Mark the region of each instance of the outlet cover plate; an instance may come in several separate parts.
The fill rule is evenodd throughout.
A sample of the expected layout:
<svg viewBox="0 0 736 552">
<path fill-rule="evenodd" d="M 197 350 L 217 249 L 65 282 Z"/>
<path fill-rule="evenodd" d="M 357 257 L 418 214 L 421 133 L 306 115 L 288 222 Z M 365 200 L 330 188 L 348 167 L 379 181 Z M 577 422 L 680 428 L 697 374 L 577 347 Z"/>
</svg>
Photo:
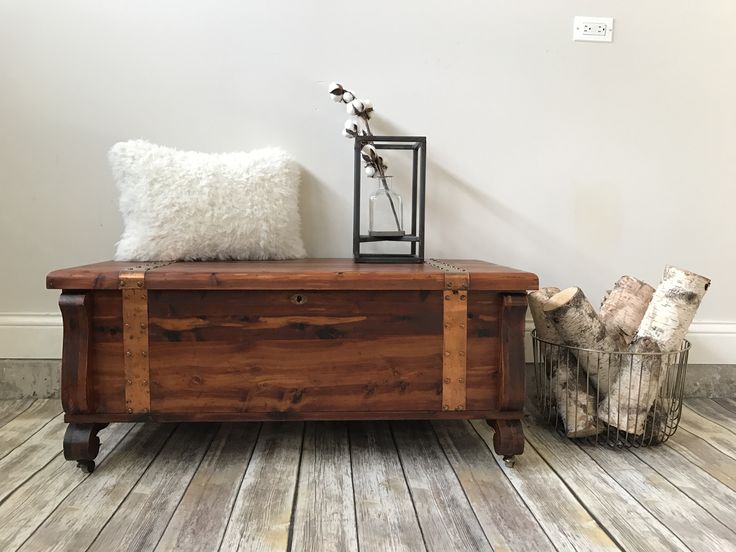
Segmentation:
<svg viewBox="0 0 736 552">
<path fill-rule="evenodd" d="M 574 16 L 573 41 L 612 42 L 613 34 L 613 17 Z"/>
</svg>

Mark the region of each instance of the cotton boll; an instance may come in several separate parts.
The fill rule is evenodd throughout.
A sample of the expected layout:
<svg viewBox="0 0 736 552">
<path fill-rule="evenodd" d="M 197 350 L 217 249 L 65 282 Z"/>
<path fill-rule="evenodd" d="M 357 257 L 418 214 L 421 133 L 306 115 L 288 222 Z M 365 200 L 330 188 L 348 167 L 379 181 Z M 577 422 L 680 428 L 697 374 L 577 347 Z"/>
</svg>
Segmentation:
<svg viewBox="0 0 736 552">
<path fill-rule="evenodd" d="M 340 84 L 336 82 L 332 82 L 328 85 L 328 89 L 329 93 L 335 95 L 340 96 L 343 94 L 344 90 L 343 86 Z"/>
<path fill-rule="evenodd" d="M 375 175 L 376 171 L 375 167 L 371 165 L 369 165 L 365 167 L 365 172 L 368 177 L 372 177 Z"/>
<path fill-rule="evenodd" d="M 372 163 L 376 160 L 378 156 L 376 150 L 372 145 L 368 144 L 363 147 L 361 151 L 362 158 L 368 163 Z"/>
<path fill-rule="evenodd" d="M 353 137 L 348 130 L 349 129 L 343 129 L 342 131 L 342 135 L 347 138 L 351 138 Z"/>
<path fill-rule="evenodd" d="M 342 95 L 342 100 L 347 103 L 348 103 L 352 102 L 355 98 L 353 94 L 349 91 L 345 91 Z"/>
<path fill-rule="evenodd" d="M 373 105 L 371 101 L 372 100 L 366 99 L 364 100 L 362 100 L 364 106 L 364 110 L 367 111 L 372 111 L 373 109 Z"/>
<path fill-rule="evenodd" d="M 347 105 L 346 111 L 347 109 L 348 114 L 353 115 L 360 115 L 364 110 L 364 105 L 362 101 L 358 99 L 355 99 Z"/>
<path fill-rule="evenodd" d="M 333 102 L 337 103 L 341 103 L 342 101 L 342 96 L 340 95 L 331 95 Z"/>
</svg>

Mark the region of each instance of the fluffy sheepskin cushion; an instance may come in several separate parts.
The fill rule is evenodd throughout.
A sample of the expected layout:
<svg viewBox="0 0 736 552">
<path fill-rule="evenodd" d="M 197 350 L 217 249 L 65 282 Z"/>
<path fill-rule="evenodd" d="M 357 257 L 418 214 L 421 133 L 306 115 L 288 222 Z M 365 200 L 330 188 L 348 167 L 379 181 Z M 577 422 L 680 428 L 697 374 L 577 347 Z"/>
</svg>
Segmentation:
<svg viewBox="0 0 736 552">
<path fill-rule="evenodd" d="M 121 261 L 176 260 L 246 260 L 303 258 L 305 252 L 300 232 L 300 219 L 298 207 L 299 172 L 295 162 L 283 151 L 277 148 L 267 148 L 245 153 L 210 154 L 180 151 L 139 140 L 116 143 L 111 149 L 108 157 L 120 195 L 120 208 L 124 223 L 124 230 L 114 258 Z"/>
</svg>

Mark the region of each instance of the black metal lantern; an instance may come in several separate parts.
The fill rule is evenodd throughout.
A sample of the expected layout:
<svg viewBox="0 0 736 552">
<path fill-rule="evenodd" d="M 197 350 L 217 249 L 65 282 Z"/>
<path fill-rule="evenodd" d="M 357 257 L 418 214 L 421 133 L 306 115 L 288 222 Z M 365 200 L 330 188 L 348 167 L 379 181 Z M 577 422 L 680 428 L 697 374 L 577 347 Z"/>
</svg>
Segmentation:
<svg viewBox="0 0 736 552">
<path fill-rule="evenodd" d="M 353 253 L 355 262 L 394 263 L 422 263 L 424 258 L 425 192 L 426 166 L 426 137 L 384 136 L 363 135 L 355 137 L 354 150 L 354 205 L 353 228 Z M 400 198 L 390 190 L 383 175 L 376 178 L 384 184 L 377 197 L 371 197 L 370 206 L 371 225 L 368 234 L 361 234 L 361 217 L 363 213 L 361 206 L 363 175 L 361 152 L 366 144 L 370 144 L 377 150 L 410 150 L 412 157 L 411 190 L 411 209 L 410 232 L 403 223 L 403 207 Z M 406 243 L 407 253 L 363 253 L 361 249 L 362 243 L 395 242 Z M 383 200 L 389 208 L 387 220 L 392 224 L 389 228 L 373 225 L 378 224 L 374 219 L 374 200 L 377 207 Z M 379 214 L 375 213 L 375 218 L 379 219 Z"/>
</svg>

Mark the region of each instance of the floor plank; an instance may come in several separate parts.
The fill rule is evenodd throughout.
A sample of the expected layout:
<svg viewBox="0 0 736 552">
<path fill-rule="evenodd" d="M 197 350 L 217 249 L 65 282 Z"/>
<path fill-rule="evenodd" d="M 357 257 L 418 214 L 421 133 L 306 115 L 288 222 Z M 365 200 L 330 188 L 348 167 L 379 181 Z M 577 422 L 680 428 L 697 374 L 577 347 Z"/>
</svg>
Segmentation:
<svg viewBox="0 0 736 552">
<path fill-rule="evenodd" d="M 0 459 L 6 456 L 16 448 L 32 437 L 35 433 L 39 431 L 55 417 L 59 415 L 62 411 L 61 405 L 57 399 L 47 399 L 43 400 L 37 400 L 21 413 L 3 426 L 0 430 Z"/>
<path fill-rule="evenodd" d="M 682 455 L 672 448 L 667 446 L 638 448 L 630 451 L 660 474 L 708 511 L 712 515 L 724 524 L 730 527 L 736 527 L 736 492 L 720 482 L 705 471 L 690 462 Z"/>
<path fill-rule="evenodd" d="M 35 473 L 41 469 L 57 455 L 62 449 L 62 441 L 66 426 L 63 420 L 63 415 L 58 415 L 46 424 L 42 428 L 0 460 L 0 498 L 0 502 L 4 501 L 13 491 L 25 483 Z"/>
<path fill-rule="evenodd" d="M 736 399 L 720 398 L 722 399 L 714 399 L 714 402 L 733 413 L 736 413 Z"/>
<path fill-rule="evenodd" d="M 523 454 L 516 457 L 516 465 L 512 468 L 507 467 L 500 457 L 494 456 L 496 464 L 509 480 L 531 511 L 558 551 L 594 551 L 598 552 L 619 550 L 618 546 L 598 524 L 552 469 L 532 446 L 526 446 Z M 484 420 L 473 420 L 471 424 L 490 450 L 492 450 L 493 431 Z"/>
<path fill-rule="evenodd" d="M 80 484 L 91 475 L 77 468 L 74 463 L 64 459 L 63 455 L 60 451 L 54 459 L 11 495 L 0 506 L 0 550 L 6 551 L 17 550 L 43 520 Z M 134 424 L 114 424 L 98 433 L 103 444 L 96 460 L 98 468 L 104 463 L 107 457 L 131 429 Z"/>
<path fill-rule="evenodd" d="M 693 500 L 648 465 L 627 450 L 614 450 L 593 446 L 587 446 L 582 449 L 630 494 L 633 498 L 650 512 L 684 543 L 691 551 L 710 552 L 717 550 L 724 552 L 736 552 L 736 534 L 729 529 Z"/>
<path fill-rule="evenodd" d="M 10 399 L 6 400 L 0 400 L 0 428 L 7 424 L 8 422 L 21 414 L 35 402 L 33 399 Z"/>
<path fill-rule="evenodd" d="M 242 423 L 238 424 L 222 424 L 165 531 L 156 549 L 163 551 L 180 550 L 189 552 L 218 550 L 239 489 L 239 485 L 243 477 L 252 453 L 261 424 L 257 423 Z"/>
<path fill-rule="evenodd" d="M 47 552 L 67 551 L 74 552 L 87 549 L 127 496 L 164 445 L 174 429 L 174 425 L 140 424 L 132 429 L 105 463 L 95 470 L 93 477 L 88 477 L 68 495 L 65 499 L 31 536 L 21 548 L 22 551 Z"/>
<path fill-rule="evenodd" d="M 352 465 L 359 547 L 362 552 L 380 552 L 385 551 L 408 552 L 423 551 L 425 547 L 414 508 L 388 422 L 356 422 L 349 425 L 350 451 Z"/>
<path fill-rule="evenodd" d="M 297 500 L 294 513 L 292 551 L 358 551 L 358 546 L 354 501 L 353 494 L 347 427 L 346 422 L 312 422 L 307 424 L 300 467 Z"/>
<path fill-rule="evenodd" d="M 694 464 L 731 489 L 736 491 L 736 461 L 713 446 L 707 441 L 680 427 L 677 431 L 664 445 L 677 451 L 689 461 Z"/>
<path fill-rule="evenodd" d="M 440 443 L 490 543 L 494 550 L 502 549 L 512 551 L 541 550 L 554 548 L 552 544 L 530 511 L 496 463 L 492 453 L 473 428 L 467 421 L 446 421 L 433 423 Z"/>
<path fill-rule="evenodd" d="M 461 487 L 439 444 L 429 422 L 392 422 L 392 427 L 402 463 L 428 551 L 445 552 L 449 550 L 458 551 L 488 551 L 492 549 Z"/>
<path fill-rule="evenodd" d="M 286 551 L 288 546 L 289 530 L 303 440 L 304 424 L 295 422 L 264 422 L 238 493 L 221 546 L 222 551 L 235 552 L 240 550 L 249 552 Z"/>
<path fill-rule="evenodd" d="M 673 550 L 688 550 L 686 546 L 663 524 L 628 494 L 624 488 L 611 477 L 600 469 L 594 461 L 573 442 L 552 431 L 526 423 L 524 429 L 529 442 L 564 481 L 592 514 L 608 531 L 621 547 L 626 550 L 646 552 Z"/>
<path fill-rule="evenodd" d="M 723 406 L 717 402 L 711 399 L 689 399 L 685 401 L 685 405 L 700 415 L 716 423 L 731 433 L 736 433 L 736 413 Z"/>
<path fill-rule="evenodd" d="M 140 552 L 154 549 L 188 487 L 218 428 L 217 424 L 194 423 L 180 425 L 109 521 L 88 550 L 90 552 L 108 552 L 112 550 L 134 550 Z"/>
<path fill-rule="evenodd" d="M 722 426 L 697 413 L 686 406 L 682 410 L 682 415 L 679 426 L 684 429 L 704 439 L 711 445 L 736 461 L 736 434 L 727 430 Z"/>
</svg>

